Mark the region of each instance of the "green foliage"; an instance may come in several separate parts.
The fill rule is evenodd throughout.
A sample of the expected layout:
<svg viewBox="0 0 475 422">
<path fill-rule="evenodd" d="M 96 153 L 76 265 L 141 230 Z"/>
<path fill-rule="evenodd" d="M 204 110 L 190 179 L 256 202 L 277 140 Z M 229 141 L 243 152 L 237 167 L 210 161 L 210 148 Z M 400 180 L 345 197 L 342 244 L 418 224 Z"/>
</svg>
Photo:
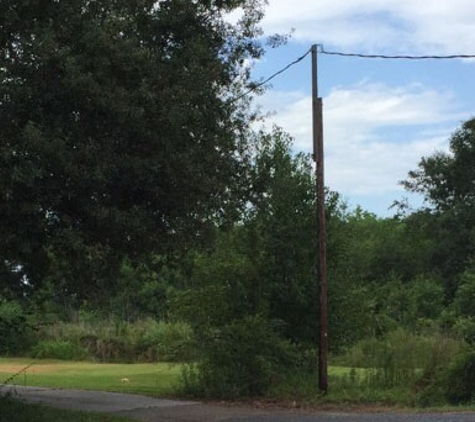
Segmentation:
<svg viewBox="0 0 475 422">
<path fill-rule="evenodd" d="M 315 342 L 318 320 L 318 309 L 315 305 L 318 295 L 318 289 L 315 278 L 316 232 L 315 184 L 309 155 L 291 155 L 291 138 L 276 128 L 273 133 L 262 137 L 256 159 L 254 180 L 256 193 L 246 226 L 247 230 L 244 249 L 258 274 L 258 289 L 267 302 L 269 318 L 282 320 L 284 336 L 295 341 Z"/>
<path fill-rule="evenodd" d="M 403 183 L 407 190 L 423 194 L 429 207 L 415 214 L 411 219 L 416 219 L 421 227 L 425 227 L 434 242 L 434 246 L 430 259 L 431 266 L 439 270 L 445 277 L 447 295 L 452 298 L 458 286 L 458 277 L 470 264 L 474 250 L 475 216 L 473 209 L 475 201 L 475 173 L 473 165 L 475 154 L 475 119 L 471 119 L 463 123 L 462 127 L 454 133 L 450 140 L 450 154 L 438 152 L 431 156 L 422 158 L 418 169 L 409 173 L 408 180 Z"/>
<path fill-rule="evenodd" d="M 475 317 L 475 274 L 472 270 L 464 272 L 461 278 L 461 283 L 457 290 L 455 294 L 454 303 L 454 307 L 456 311 L 459 316 L 466 317 L 470 318 Z"/>
<path fill-rule="evenodd" d="M 43 340 L 34 346 L 31 353 L 32 357 L 41 359 L 46 358 L 50 359 L 71 360 L 83 360 L 87 358 L 88 354 L 87 350 L 79 344 L 75 344 L 71 341 L 57 340 Z"/>
<path fill-rule="evenodd" d="M 450 140 L 451 155 L 439 152 L 430 157 L 423 158 L 419 164 L 419 169 L 409 173 L 409 180 L 404 183 L 405 187 L 413 191 L 422 193 L 437 209 L 446 210 L 453 207 L 468 206 L 473 198 L 473 186 L 472 182 L 475 178 L 475 172 L 472 165 L 475 154 L 475 119 L 471 119 L 463 123 L 462 127 L 454 133 Z"/>
<path fill-rule="evenodd" d="M 458 317 L 453 326 L 454 333 L 455 332 L 468 343 L 474 346 L 475 342 L 475 318 L 471 317 L 466 318 L 462 317 Z"/>
<path fill-rule="evenodd" d="M 337 351 L 340 346 L 345 347 L 366 336 L 381 335 L 394 330 L 400 326 L 416 330 L 437 325 L 437 321 L 444 307 L 445 296 L 442 285 L 437 274 L 431 273 L 427 258 L 431 250 L 431 242 L 419 228 L 411 222 L 394 219 L 381 219 L 358 208 L 350 213 L 341 204 L 329 214 L 328 223 L 329 298 L 330 304 L 330 343 L 333 350 Z"/>
<path fill-rule="evenodd" d="M 205 253 L 195 253 L 193 270 L 186 290 L 177 294 L 174 304 L 175 314 L 193 324 L 201 353 L 197 364 L 186 373 L 186 385 L 200 389 L 203 395 L 222 390 L 222 394 L 262 394 L 274 385 L 269 374 L 275 370 L 256 369 L 256 362 L 249 358 L 249 351 L 235 344 L 236 339 L 245 339 L 243 329 L 256 318 L 275 334 L 262 337 L 270 344 L 274 342 L 275 357 L 266 352 L 271 346 L 261 345 L 253 333 L 248 333 L 248 345 L 264 367 L 275 368 L 274 363 L 287 355 L 280 345 L 288 341 L 299 346 L 296 350 L 293 365 L 297 365 L 304 351 L 316 347 L 318 336 L 318 285 L 314 268 L 316 247 L 315 182 L 309 157 L 302 155 L 293 156 L 290 150 L 290 138 L 277 129 L 270 135 L 263 135 L 255 160 L 255 197 L 249 207 L 248 214 L 243 222 L 229 231 L 218 235 L 215 248 Z M 329 193 L 327 202 L 329 225 L 329 254 L 332 258 L 330 270 L 330 343 L 333 350 L 352 343 L 366 334 L 368 323 L 368 303 L 366 291 L 351 275 L 351 268 L 345 265 L 345 239 L 344 208 L 337 194 Z M 255 344 L 262 348 L 262 355 L 254 351 Z M 234 372 L 237 365 L 229 365 L 232 360 L 238 363 L 239 373 Z"/>
<path fill-rule="evenodd" d="M 413 321 L 428 319 L 431 320 L 436 320 L 440 315 L 443 309 L 445 296 L 442 285 L 436 280 L 418 277 L 410 284 L 410 294 L 412 298 L 412 307 L 411 312 Z"/>
<path fill-rule="evenodd" d="M 158 361 L 169 362 L 186 362 L 191 360 L 197 355 L 193 348 L 193 332 L 188 324 L 178 322 L 172 323 L 158 323 L 149 319 L 142 322 L 139 326 L 134 328 L 137 332 L 138 339 L 136 340 L 137 348 L 140 352 L 140 360 L 148 362 Z"/>
<path fill-rule="evenodd" d="M 455 405 L 466 404 L 472 404 L 475 400 L 475 395 L 473 387 L 475 384 L 475 352 L 471 349 L 461 349 L 459 354 L 452 356 L 452 359 L 446 361 L 444 366 L 440 366 L 437 371 L 433 373 L 431 378 L 422 386 L 424 387 L 419 394 L 418 401 L 419 405 L 430 406 L 448 403 Z"/>
<path fill-rule="evenodd" d="M 419 276 L 413 280 L 403 283 L 399 278 L 389 277 L 384 284 L 375 289 L 373 307 L 373 311 L 375 328 L 374 332 L 377 336 L 393 330 L 398 327 L 402 327 L 415 330 L 423 330 L 426 328 L 437 326 L 437 322 L 444 308 L 444 299 L 445 297 L 442 285 L 436 279 Z"/>
<path fill-rule="evenodd" d="M 192 359 L 195 354 L 192 347 L 193 333 L 189 325 L 182 323 L 168 323 L 160 322 L 150 319 L 140 320 L 133 323 L 103 320 L 96 318 L 92 321 L 72 323 L 57 323 L 40 329 L 40 337 L 44 339 L 33 348 L 32 353 L 35 357 L 79 360 L 84 359 L 91 359 L 103 362 L 155 362 L 159 361 L 174 362 L 186 361 Z"/>
<path fill-rule="evenodd" d="M 239 229 L 227 236 L 223 236 L 219 242 L 216 251 L 209 255 L 195 255 L 195 270 L 190 283 L 193 287 L 177 295 L 174 302 L 175 314 L 193 324 L 196 338 L 195 347 L 197 354 L 197 363 L 187 367 L 183 374 L 184 391 L 196 395 L 217 397 L 245 397 L 264 394 L 276 383 L 280 380 L 285 368 L 284 361 L 289 361 L 292 349 L 278 332 L 267 315 L 269 286 L 259 276 L 258 268 L 252 258 L 242 253 L 242 241 L 247 238 L 245 231 Z"/>
<path fill-rule="evenodd" d="M 474 389 L 475 381 L 475 351 L 471 351 L 457 356 L 449 366 L 443 376 L 443 381 L 446 399 L 452 404 L 464 404 L 473 403 L 475 399 L 475 393 Z"/>
<path fill-rule="evenodd" d="M 344 222 L 346 251 L 346 259 L 355 274 L 362 280 L 383 283 L 387 281 L 389 276 L 394 276 L 406 282 L 418 276 L 430 273 L 429 258 L 432 246 L 431 240 L 416 222 L 402 220 L 395 218 L 380 218 L 357 207 L 356 210 L 343 216 Z"/>
<path fill-rule="evenodd" d="M 0 354 L 16 354 L 21 353 L 28 349 L 36 336 L 36 334 L 32 328 L 28 317 L 22 308 L 19 302 L 2 300 L 0 296 Z"/>
<path fill-rule="evenodd" d="M 247 255 L 257 273 L 260 296 L 266 298 L 269 317 L 283 322 L 283 335 L 293 342 L 307 344 L 311 347 L 317 343 L 319 314 L 318 303 L 318 282 L 315 268 L 317 245 L 317 227 L 315 179 L 309 155 L 295 155 L 291 154 L 291 139 L 278 130 L 264 137 L 256 158 L 256 185 L 261 191 L 254 200 L 254 205 L 246 222 L 247 238 L 241 248 Z M 351 259 L 351 238 L 345 205 L 336 193 L 327 190 L 326 201 L 329 301 L 329 347 L 334 351 L 359 339 L 367 333 L 369 309 L 368 295 Z"/>
<path fill-rule="evenodd" d="M 475 274 L 472 268 L 470 268 L 460 275 L 460 284 L 456 292 L 452 305 L 448 314 L 453 317 L 447 322 L 450 327 L 470 344 L 474 344 L 475 340 Z"/>
<path fill-rule="evenodd" d="M 128 260 L 124 260 L 120 267 L 115 293 L 108 302 L 108 309 L 102 310 L 116 316 L 119 319 L 131 322 L 135 320 L 150 317 L 161 319 L 166 319 L 168 315 L 168 300 L 174 289 L 179 283 L 178 277 L 179 271 L 174 268 L 170 268 L 165 257 L 157 256 L 148 264 L 144 262 L 135 265 Z"/>
<path fill-rule="evenodd" d="M 440 368 L 444 367 L 461 349 L 462 345 L 460 341 L 439 333 L 431 334 L 414 334 L 402 329 L 388 333 L 384 338 L 372 338 L 364 339 L 348 350 L 346 354 L 337 360 L 340 365 L 352 367 L 361 367 L 371 369 L 365 376 L 365 382 L 371 386 L 391 387 L 405 385 L 413 385 L 421 379 L 432 379 Z"/>
<path fill-rule="evenodd" d="M 366 287 L 359 285 L 358 281 L 348 268 L 344 268 L 344 264 L 340 264 L 338 269 L 333 268 L 330 272 L 328 279 L 329 285 L 328 294 L 329 318 L 329 348 L 332 353 L 337 353 L 341 350 L 354 344 L 354 343 L 368 335 L 372 335 L 372 326 L 371 305 L 369 293 Z"/>
<path fill-rule="evenodd" d="M 232 102 L 250 83 L 250 73 L 243 63 L 262 56 L 258 23 L 262 17 L 262 2 L 253 0 L 208 2 L 135 0 L 115 1 L 64 0 L 53 2 L 19 2 L 1 1 L 0 54 L 0 204 L 0 282 L 11 294 L 21 296 L 51 279 L 64 295 L 92 301 L 104 300 L 117 279 L 124 257 L 138 263 L 154 254 L 184 249 L 191 244 L 205 243 L 210 228 L 236 220 L 248 197 L 249 130 L 253 120 L 247 96 Z M 227 22 L 223 15 L 238 8 L 244 12 L 235 26 Z"/>
<path fill-rule="evenodd" d="M 198 338 L 198 347 L 202 354 L 198 364 L 189 366 L 185 370 L 183 374 L 183 387 L 185 392 L 212 397 L 229 398 L 238 398 L 265 395 L 294 368 L 297 357 L 295 349 L 286 341 L 281 338 L 268 320 L 258 316 L 248 316 L 217 328 L 204 328 Z"/>
</svg>

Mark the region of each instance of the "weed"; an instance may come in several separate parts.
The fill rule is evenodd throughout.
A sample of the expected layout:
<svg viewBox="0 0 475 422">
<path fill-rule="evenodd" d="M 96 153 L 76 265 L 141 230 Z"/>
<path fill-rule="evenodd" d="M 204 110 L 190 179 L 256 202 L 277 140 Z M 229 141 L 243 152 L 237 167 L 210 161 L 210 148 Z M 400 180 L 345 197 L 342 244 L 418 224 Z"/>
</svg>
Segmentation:
<svg viewBox="0 0 475 422">
<path fill-rule="evenodd" d="M 178 362 L 188 361 L 194 358 L 194 350 L 192 346 L 193 332 L 189 325 L 182 323 L 172 323 L 158 322 L 152 319 L 146 319 L 131 323 L 109 320 L 81 321 L 74 323 L 57 323 L 41 328 L 40 335 L 43 340 L 33 348 L 32 355 L 36 357 L 76 360 L 91 359 L 103 362 L 155 362 L 159 361 Z"/>
<path fill-rule="evenodd" d="M 402 329 L 399 329 L 388 334 L 381 339 L 371 338 L 363 340 L 347 351 L 345 355 L 336 359 L 338 364 L 353 367 L 368 368 L 369 370 L 366 374 L 366 383 L 371 386 L 388 387 L 413 384 L 425 374 L 431 373 L 441 366 L 446 365 L 459 351 L 463 343 L 459 340 L 437 332 L 430 334 L 415 334 Z"/>
<path fill-rule="evenodd" d="M 79 344 L 69 340 L 45 340 L 39 342 L 32 350 L 32 356 L 36 358 L 44 358 L 66 360 L 85 360 L 89 357 L 87 350 Z"/>
</svg>

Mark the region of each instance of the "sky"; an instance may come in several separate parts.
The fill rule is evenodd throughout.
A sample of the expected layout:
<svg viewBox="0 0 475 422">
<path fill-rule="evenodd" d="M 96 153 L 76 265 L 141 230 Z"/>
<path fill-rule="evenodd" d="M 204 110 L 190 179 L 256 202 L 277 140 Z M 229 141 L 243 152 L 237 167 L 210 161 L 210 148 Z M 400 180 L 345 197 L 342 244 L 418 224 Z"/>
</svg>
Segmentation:
<svg viewBox="0 0 475 422">
<path fill-rule="evenodd" d="M 391 60 L 342 57 L 318 54 L 318 77 L 319 95 L 323 100 L 326 185 L 341 194 L 351 207 L 359 206 L 382 217 L 393 215 L 397 210 L 389 208 L 395 200 L 408 199 L 414 209 L 422 204 L 422 198 L 406 193 L 398 182 L 405 179 L 410 170 L 416 169 L 421 158 L 437 151 L 449 151 L 449 138 L 463 121 L 475 116 L 475 60 Z M 262 26 L 266 35 L 293 33 L 287 45 L 267 51 L 265 57 L 253 65 L 253 75 L 256 79 L 268 77 L 305 53 L 312 44 L 322 44 L 325 50 L 354 53 L 398 55 L 434 55 L 475 54 L 475 2 L 470 0 L 269 0 Z M 311 57 L 306 58 L 272 81 L 266 93 L 255 100 L 269 116 L 267 125 L 276 124 L 293 136 L 295 152 L 311 152 L 312 144 L 311 121 Z"/>
</svg>

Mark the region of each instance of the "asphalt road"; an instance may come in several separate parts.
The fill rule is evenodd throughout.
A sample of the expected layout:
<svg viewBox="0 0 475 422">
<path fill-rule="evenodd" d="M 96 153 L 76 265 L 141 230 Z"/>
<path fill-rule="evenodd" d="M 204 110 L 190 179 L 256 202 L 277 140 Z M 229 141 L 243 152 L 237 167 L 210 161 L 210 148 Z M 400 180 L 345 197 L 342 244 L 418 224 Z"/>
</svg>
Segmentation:
<svg viewBox="0 0 475 422">
<path fill-rule="evenodd" d="M 41 403 L 54 407 L 115 414 L 127 416 L 146 422 L 411 422 L 475 422 L 475 412 L 459 413 L 412 413 L 402 412 L 398 413 L 384 412 L 371 413 L 315 411 L 263 409 L 241 406 L 225 406 L 204 404 L 198 402 L 157 399 L 143 396 L 103 392 L 72 390 L 61 390 L 32 387 L 14 387 L 0 386 L 0 394 L 10 391 L 19 398 L 31 403 Z"/>
</svg>

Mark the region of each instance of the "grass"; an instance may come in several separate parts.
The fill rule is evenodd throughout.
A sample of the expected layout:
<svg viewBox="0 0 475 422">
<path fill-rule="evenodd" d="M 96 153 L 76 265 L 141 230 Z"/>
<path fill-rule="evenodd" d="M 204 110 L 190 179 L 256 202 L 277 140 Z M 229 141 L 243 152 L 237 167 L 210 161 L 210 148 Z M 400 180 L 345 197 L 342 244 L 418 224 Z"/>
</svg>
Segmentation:
<svg viewBox="0 0 475 422">
<path fill-rule="evenodd" d="M 152 396 L 173 396 L 177 394 L 181 371 L 180 365 L 172 365 L 165 363 L 141 364 L 105 364 L 86 362 L 68 362 L 61 360 L 36 360 L 21 358 L 0 358 L 0 383 L 19 372 L 28 365 L 34 362 L 32 366 L 16 376 L 12 382 L 16 385 L 20 385 L 106 391 L 142 394 Z M 335 385 L 343 386 L 341 380 L 360 379 L 364 378 L 368 370 L 363 368 L 352 369 L 347 367 L 330 367 L 329 371 L 330 381 Z M 310 376 L 304 379 L 289 380 L 289 393 L 310 397 L 319 395 L 315 377 Z M 275 393 L 279 395 L 286 395 L 286 387 Z M 358 382 L 355 391 L 362 390 Z"/>
<path fill-rule="evenodd" d="M 110 391 L 117 392 L 142 394 L 152 396 L 176 396 L 179 390 L 178 385 L 180 378 L 180 366 L 163 363 L 149 364 L 105 364 L 82 362 L 69 362 L 53 360 L 32 360 L 21 358 L 0 358 L 0 383 L 31 363 L 36 362 L 30 368 L 15 377 L 13 383 L 19 385 L 40 386 L 44 387 Z M 288 379 L 271 394 L 278 399 L 296 398 L 311 404 L 336 404 L 341 403 L 364 404 L 409 405 L 412 397 L 409 387 L 386 388 L 376 388 L 365 384 L 370 369 L 333 366 L 329 369 L 330 390 L 328 395 L 322 396 L 318 389 L 316 375 L 298 376 Z"/>
<path fill-rule="evenodd" d="M 295 401 L 308 406 L 368 406 L 415 407 L 414 396 L 411 385 L 390 386 L 386 387 L 372 384 L 370 380 L 372 369 L 330 366 L 328 374 L 329 378 L 329 389 L 327 394 L 322 394 L 318 387 L 318 374 L 297 374 L 293 377 L 290 377 L 272 391 L 272 396 L 282 402 Z"/>
<path fill-rule="evenodd" d="M 92 360 L 104 363 L 127 363 L 136 362 L 140 363 L 161 362 L 185 362 L 193 359 L 195 350 L 192 345 L 192 329 L 186 323 L 166 323 L 149 318 L 131 323 L 109 320 L 84 321 L 73 323 L 58 322 L 54 324 L 41 327 L 38 333 L 39 341 L 29 350 L 29 356 L 41 359 L 84 360 Z"/>
<path fill-rule="evenodd" d="M 126 422 L 133 421 L 129 418 L 98 414 L 75 411 L 55 409 L 40 405 L 31 405 L 15 400 L 10 397 L 0 397 L 0 418 L 2 421 L 15 422 L 63 422 L 67 420 L 69 422 Z"/>
<path fill-rule="evenodd" d="M 71 362 L 48 360 L 36 360 L 20 358 L 0 358 L 0 385 L 13 375 L 18 373 L 34 361 L 34 365 L 14 377 L 12 384 L 18 385 L 39 386 L 44 387 L 95 390 L 142 394 L 152 396 L 173 396 L 177 390 L 177 386 L 180 376 L 180 366 L 164 363 L 142 364 L 104 364 L 85 362 Z"/>
<path fill-rule="evenodd" d="M 12 382 L 16 385 L 21 385 L 92 390 L 97 390 L 140 394 L 158 397 L 171 397 L 179 395 L 180 366 L 163 363 L 151 364 L 104 364 L 81 362 L 70 362 L 50 360 L 35 360 L 20 358 L 0 358 L 0 384 L 33 362 L 35 363 L 23 373 L 18 374 Z M 372 369 L 331 366 L 329 370 L 329 393 L 323 396 L 318 390 L 317 374 L 297 375 L 288 379 L 274 390 L 269 399 L 283 403 L 296 400 L 300 404 L 310 406 L 350 407 L 385 406 L 418 408 L 412 384 L 384 387 L 375 385 L 368 381 Z M 474 406 L 431 407 L 435 411 L 459 410 L 475 410 Z M 110 419 L 77 419 L 78 422 L 106 421 Z M 36 419 L 18 419 L 18 421 L 29 420 L 36 421 Z M 69 418 L 69 422 L 77 421 Z M 122 381 L 125 377 L 129 381 Z M 56 421 L 52 418 L 46 420 Z M 14 418 L 11 422 L 17 422 Z"/>
</svg>

